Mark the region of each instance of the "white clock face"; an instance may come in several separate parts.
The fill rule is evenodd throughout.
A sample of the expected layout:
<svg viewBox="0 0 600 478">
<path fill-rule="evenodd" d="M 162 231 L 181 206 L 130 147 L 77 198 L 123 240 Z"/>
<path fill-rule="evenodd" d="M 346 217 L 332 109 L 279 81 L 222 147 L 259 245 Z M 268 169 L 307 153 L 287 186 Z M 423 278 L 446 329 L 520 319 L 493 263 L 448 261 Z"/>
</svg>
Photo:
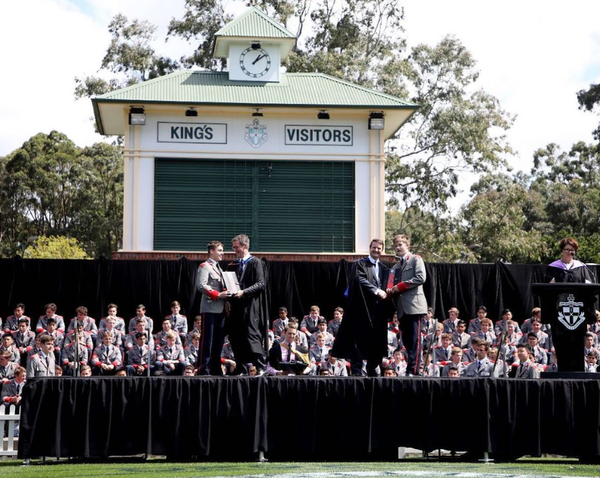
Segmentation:
<svg viewBox="0 0 600 478">
<path fill-rule="evenodd" d="M 268 73 L 271 68 L 271 59 L 267 51 L 261 48 L 256 49 L 249 47 L 241 53 L 239 62 L 242 70 L 248 77 L 255 78 L 259 78 Z"/>
</svg>

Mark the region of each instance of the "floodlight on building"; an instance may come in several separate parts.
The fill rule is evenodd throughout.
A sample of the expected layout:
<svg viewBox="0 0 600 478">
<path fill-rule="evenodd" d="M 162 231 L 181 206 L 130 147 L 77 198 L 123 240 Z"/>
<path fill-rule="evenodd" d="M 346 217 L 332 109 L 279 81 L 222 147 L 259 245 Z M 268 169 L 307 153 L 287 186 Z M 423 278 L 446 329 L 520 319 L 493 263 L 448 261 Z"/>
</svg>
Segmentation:
<svg viewBox="0 0 600 478">
<path fill-rule="evenodd" d="M 129 113 L 129 125 L 146 125 L 146 116 L 145 112 L 144 107 L 139 107 L 131 106 Z"/>
<path fill-rule="evenodd" d="M 371 112 L 369 116 L 368 129 L 373 130 L 383 130 L 385 127 L 385 121 L 383 112 Z"/>
<path fill-rule="evenodd" d="M 185 116 L 188 117 L 197 117 L 198 115 L 198 113 L 196 109 L 192 107 L 189 107 L 185 112 Z"/>
<path fill-rule="evenodd" d="M 253 108 L 253 111 L 252 116 L 255 117 L 262 117 L 264 116 L 262 110 L 262 108 Z"/>
<path fill-rule="evenodd" d="M 318 113 L 317 118 L 320 120 L 329 120 L 330 118 L 330 116 L 327 110 L 320 110 Z"/>
</svg>

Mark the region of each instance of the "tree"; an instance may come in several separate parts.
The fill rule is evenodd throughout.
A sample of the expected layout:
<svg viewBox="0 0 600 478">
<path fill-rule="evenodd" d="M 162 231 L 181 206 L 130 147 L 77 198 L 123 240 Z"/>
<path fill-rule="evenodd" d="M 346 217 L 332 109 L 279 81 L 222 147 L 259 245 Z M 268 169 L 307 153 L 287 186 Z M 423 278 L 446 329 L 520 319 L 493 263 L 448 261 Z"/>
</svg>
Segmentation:
<svg viewBox="0 0 600 478">
<path fill-rule="evenodd" d="M 35 259 L 89 259 L 89 257 L 84 249 L 80 245 L 77 239 L 59 236 L 43 236 L 36 239 L 34 243 L 26 248 L 23 255 L 24 258 Z"/>
<path fill-rule="evenodd" d="M 2 244 L 0 252 L 5 257 L 21 253 L 31 237 L 39 237 L 55 235 L 77 238 L 90 255 L 107 255 L 117 248 L 121 239 L 123 166 L 119 147 L 101 143 L 82 150 L 62 133 L 53 131 L 49 134 L 37 134 L 8 156 L 0 159 L 0 179 L 4 187 L 0 190 L 0 236 Z"/>
<path fill-rule="evenodd" d="M 464 223 L 462 235 L 465 243 L 471 252 L 473 259 L 477 262 L 494 262 L 501 260 L 512 262 L 539 262 L 546 254 L 546 245 L 540 232 L 534 229 L 528 230 L 524 227 L 527 219 L 522 206 L 526 204 L 528 191 L 524 186 L 506 176 L 488 177 L 472 188 L 477 192 L 470 202 L 462 208 L 460 218 Z"/>
<path fill-rule="evenodd" d="M 589 90 L 580 90 L 577 94 L 577 98 L 581 109 L 589 111 L 594 111 L 599 104 L 600 106 L 600 84 L 591 84 Z M 592 133 L 594 138 L 600 142 L 600 124 Z"/>
</svg>

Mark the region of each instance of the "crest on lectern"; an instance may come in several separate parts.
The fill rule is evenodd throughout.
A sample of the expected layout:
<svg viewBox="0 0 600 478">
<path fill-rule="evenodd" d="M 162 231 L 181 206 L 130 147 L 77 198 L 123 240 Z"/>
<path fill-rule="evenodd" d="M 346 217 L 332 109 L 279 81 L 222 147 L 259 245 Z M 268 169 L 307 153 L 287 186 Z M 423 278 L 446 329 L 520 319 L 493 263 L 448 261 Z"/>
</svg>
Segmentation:
<svg viewBox="0 0 600 478">
<path fill-rule="evenodd" d="M 566 302 L 559 302 L 558 320 L 569 330 L 573 330 L 579 327 L 585 320 L 585 313 L 582 309 L 584 304 L 581 302 L 575 302 L 575 297 L 570 293 Z"/>
</svg>

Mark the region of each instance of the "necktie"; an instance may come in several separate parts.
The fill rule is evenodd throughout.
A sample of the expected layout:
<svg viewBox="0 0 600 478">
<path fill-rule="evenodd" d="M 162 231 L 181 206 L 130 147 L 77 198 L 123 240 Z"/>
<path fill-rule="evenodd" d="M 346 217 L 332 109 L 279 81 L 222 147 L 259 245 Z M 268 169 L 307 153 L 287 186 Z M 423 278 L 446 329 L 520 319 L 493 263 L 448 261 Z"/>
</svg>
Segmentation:
<svg viewBox="0 0 600 478">
<path fill-rule="evenodd" d="M 45 358 L 46 367 L 48 370 L 49 366 L 49 358 L 47 355 Z"/>
<path fill-rule="evenodd" d="M 524 364 L 521 364 L 519 367 L 519 371 L 518 375 L 521 376 L 523 372 Z"/>
</svg>

